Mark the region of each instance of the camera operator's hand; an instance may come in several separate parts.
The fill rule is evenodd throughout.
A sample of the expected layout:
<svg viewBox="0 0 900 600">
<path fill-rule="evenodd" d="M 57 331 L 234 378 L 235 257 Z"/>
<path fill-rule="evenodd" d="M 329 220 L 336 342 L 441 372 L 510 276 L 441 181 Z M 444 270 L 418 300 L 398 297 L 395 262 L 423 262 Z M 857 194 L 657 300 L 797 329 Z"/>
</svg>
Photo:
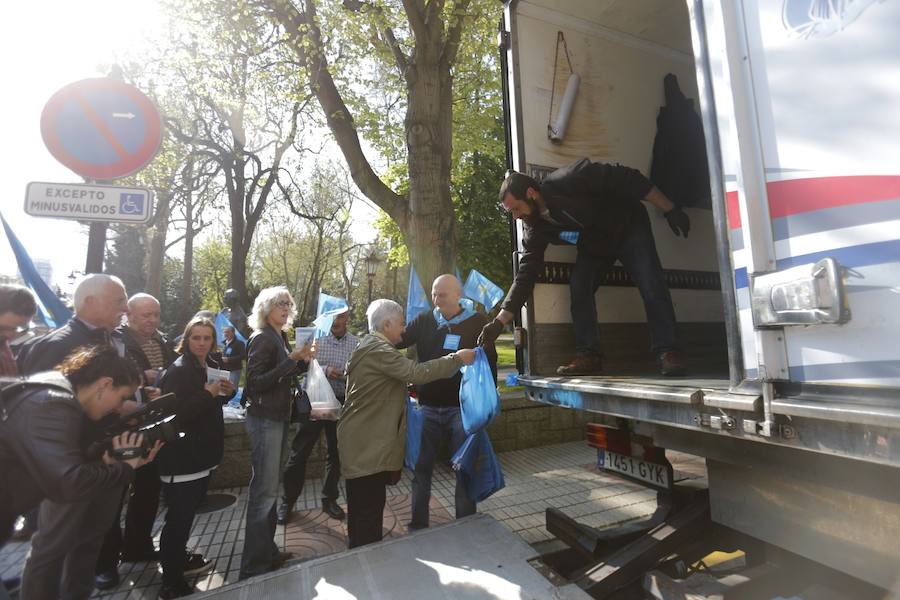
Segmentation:
<svg viewBox="0 0 900 600">
<path fill-rule="evenodd" d="M 308 344 L 300 348 L 294 350 L 288 355 L 292 360 L 299 361 L 309 362 L 315 358 L 316 354 L 316 348 L 315 344 Z"/>
<path fill-rule="evenodd" d="M 151 401 L 157 399 L 161 394 L 161 389 L 156 387 L 150 386 L 144 386 L 143 389 L 144 393 L 146 396 L 147 400 Z"/>
<path fill-rule="evenodd" d="M 138 410 L 141 406 L 134 400 L 125 400 L 122 404 L 118 410 L 118 413 L 123 416 L 126 416 Z"/>
<path fill-rule="evenodd" d="M 117 459 L 109 452 L 105 453 L 103 457 L 103 462 L 109 465 L 121 462 L 129 464 L 134 470 L 152 461 L 162 446 L 162 442 L 158 441 L 150 451 L 147 457 L 139 456 L 121 461 Z M 125 432 L 111 439 L 113 451 L 132 449 L 141 449 L 143 441 L 143 435 L 133 432 Z"/>
</svg>

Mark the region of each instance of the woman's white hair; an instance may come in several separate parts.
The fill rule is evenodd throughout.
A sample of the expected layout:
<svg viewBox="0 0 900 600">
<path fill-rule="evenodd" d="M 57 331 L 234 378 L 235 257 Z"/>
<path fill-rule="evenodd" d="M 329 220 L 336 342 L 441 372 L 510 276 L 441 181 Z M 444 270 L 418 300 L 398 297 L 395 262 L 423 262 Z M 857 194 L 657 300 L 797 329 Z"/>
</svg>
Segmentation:
<svg viewBox="0 0 900 600">
<path fill-rule="evenodd" d="M 403 317 L 403 310 L 401 306 L 394 301 L 389 299 L 376 299 L 367 307 L 366 314 L 370 332 L 383 332 L 383 328 L 386 321 L 391 320 L 397 320 L 402 323 Z"/>
<path fill-rule="evenodd" d="M 268 315 L 276 307 L 277 303 L 283 300 L 290 301 L 291 305 L 290 313 L 287 321 L 285 325 L 285 329 L 291 326 L 296 314 L 294 301 L 291 294 L 285 286 L 276 286 L 274 287 L 264 288 L 256 297 L 250 318 L 248 323 L 256 330 L 263 330 L 268 324 Z"/>
</svg>

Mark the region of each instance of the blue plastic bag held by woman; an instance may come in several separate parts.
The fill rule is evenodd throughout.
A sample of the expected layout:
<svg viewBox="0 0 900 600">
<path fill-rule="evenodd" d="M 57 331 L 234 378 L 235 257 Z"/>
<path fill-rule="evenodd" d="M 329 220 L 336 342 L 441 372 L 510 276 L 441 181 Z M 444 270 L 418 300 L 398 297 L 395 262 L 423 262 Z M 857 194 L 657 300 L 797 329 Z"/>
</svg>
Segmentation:
<svg viewBox="0 0 900 600">
<path fill-rule="evenodd" d="M 421 443 L 422 432 L 424 423 L 424 415 L 421 408 L 417 402 L 408 396 L 407 401 L 407 433 L 404 466 L 411 470 L 414 470 L 418 459 Z"/>
<path fill-rule="evenodd" d="M 481 502 L 505 486 L 505 480 L 498 460 L 486 431 L 480 431 L 469 435 L 451 459 L 451 465 L 454 470 L 462 472 L 467 496 L 474 502 Z"/>
<path fill-rule="evenodd" d="M 476 347 L 476 359 L 472 365 L 461 367 L 462 378 L 460 386 L 460 398 L 461 416 L 464 429 L 467 434 L 472 434 L 485 428 L 493 421 L 500 412 L 500 403 L 499 396 L 488 359 L 482 347 Z"/>
</svg>

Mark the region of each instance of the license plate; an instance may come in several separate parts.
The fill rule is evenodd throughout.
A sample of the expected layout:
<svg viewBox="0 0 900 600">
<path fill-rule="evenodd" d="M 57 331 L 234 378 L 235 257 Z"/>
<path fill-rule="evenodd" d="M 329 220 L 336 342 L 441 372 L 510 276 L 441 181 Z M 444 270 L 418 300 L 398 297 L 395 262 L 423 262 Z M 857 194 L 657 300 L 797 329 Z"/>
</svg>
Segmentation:
<svg viewBox="0 0 900 600">
<path fill-rule="evenodd" d="M 648 462 L 632 457 L 604 450 L 598 450 L 598 466 L 606 470 L 613 471 L 655 486 L 668 489 L 671 485 L 670 470 L 666 465 Z"/>
</svg>

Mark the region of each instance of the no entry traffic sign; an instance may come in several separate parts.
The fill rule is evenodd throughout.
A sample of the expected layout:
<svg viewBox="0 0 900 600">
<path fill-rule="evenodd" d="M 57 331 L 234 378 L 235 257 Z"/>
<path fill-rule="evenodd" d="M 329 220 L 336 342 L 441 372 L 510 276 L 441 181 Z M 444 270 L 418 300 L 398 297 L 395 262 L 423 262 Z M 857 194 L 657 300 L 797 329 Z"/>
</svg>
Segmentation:
<svg viewBox="0 0 900 600">
<path fill-rule="evenodd" d="M 51 154 L 64 165 L 83 177 L 101 180 L 115 179 L 129 175 L 139 170 L 152 160 L 159 148 L 162 137 L 162 126 L 159 113 L 148 97 L 135 87 L 115 79 L 95 78 L 83 80 L 67 85 L 53 95 L 44 108 L 41 118 L 41 135 Z"/>
</svg>

